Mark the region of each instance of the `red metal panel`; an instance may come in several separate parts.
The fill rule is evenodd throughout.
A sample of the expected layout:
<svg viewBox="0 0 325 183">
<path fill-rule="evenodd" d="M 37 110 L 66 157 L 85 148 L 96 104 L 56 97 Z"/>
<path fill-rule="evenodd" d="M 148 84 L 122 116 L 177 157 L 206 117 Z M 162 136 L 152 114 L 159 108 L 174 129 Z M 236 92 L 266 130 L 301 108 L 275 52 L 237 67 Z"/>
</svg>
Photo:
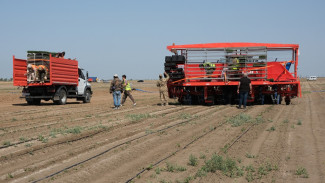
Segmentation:
<svg viewBox="0 0 325 183">
<path fill-rule="evenodd" d="M 13 56 L 13 85 L 16 86 L 26 86 L 27 84 L 27 76 L 25 75 L 27 72 L 27 64 L 26 60 L 20 59 L 15 58 L 15 56 Z"/>
<path fill-rule="evenodd" d="M 59 84 L 74 85 L 78 85 L 78 61 L 76 60 L 63 59 L 63 58 L 50 57 L 50 79 L 52 84 Z"/>
<path fill-rule="evenodd" d="M 297 44 L 283 44 L 265 43 L 252 43 L 242 42 L 239 42 L 235 43 L 215 43 L 197 44 L 178 45 L 173 45 L 167 46 L 168 51 L 169 50 L 174 49 L 179 49 L 198 48 L 229 48 L 248 47 L 258 47 L 277 48 L 299 48 L 299 45 Z"/>
<path fill-rule="evenodd" d="M 284 63 L 279 62 L 269 62 L 267 63 L 268 69 L 268 79 L 273 79 L 275 81 L 296 81 L 296 80 L 292 74 L 287 70 L 283 64 Z M 287 62 L 283 62 L 285 63 Z"/>
</svg>

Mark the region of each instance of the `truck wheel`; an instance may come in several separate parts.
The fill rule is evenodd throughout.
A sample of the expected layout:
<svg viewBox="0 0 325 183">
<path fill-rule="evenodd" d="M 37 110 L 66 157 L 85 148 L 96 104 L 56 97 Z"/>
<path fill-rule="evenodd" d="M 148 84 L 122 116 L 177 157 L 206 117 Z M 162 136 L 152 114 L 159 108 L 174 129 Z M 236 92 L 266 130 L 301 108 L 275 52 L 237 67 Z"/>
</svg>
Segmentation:
<svg viewBox="0 0 325 183">
<path fill-rule="evenodd" d="M 61 105 L 65 105 L 67 100 L 67 94 L 65 90 L 63 89 L 61 89 L 58 94 L 59 94 L 59 100 L 54 102 L 56 103 L 55 104 Z"/>
<path fill-rule="evenodd" d="M 33 100 L 33 104 L 36 105 L 40 105 L 41 101 L 41 99 L 37 99 L 37 98 Z"/>
<path fill-rule="evenodd" d="M 41 99 L 26 99 L 28 105 L 40 105 L 41 101 Z"/>
<path fill-rule="evenodd" d="M 33 99 L 26 99 L 28 105 L 33 105 L 34 103 Z"/>
<path fill-rule="evenodd" d="M 85 95 L 85 97 L 83 99 L 83 103 L 89 103 L 91 98 L 91 94 L 90 90 L 86 90 Z"/>
</svg>

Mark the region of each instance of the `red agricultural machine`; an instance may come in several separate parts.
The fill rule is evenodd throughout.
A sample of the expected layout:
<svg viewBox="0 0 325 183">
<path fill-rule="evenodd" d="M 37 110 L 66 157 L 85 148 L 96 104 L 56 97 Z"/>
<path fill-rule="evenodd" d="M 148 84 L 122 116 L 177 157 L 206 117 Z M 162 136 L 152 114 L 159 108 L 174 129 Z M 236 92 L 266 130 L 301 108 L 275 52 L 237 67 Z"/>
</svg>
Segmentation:
<svg viewBox="0 0 325 183">
<path fill-rule="evenodd" d="M 209 43 L 207 44 L 171 45 L 166 48 L 175 55 L 165 57 L 165 71 L 169 74 L 170 78 L 168 82 L 168 90 L 170 98 L 178 98 L 178 101 L 183 104 L 206 104 L 210 105 L 217 104 L 233 104 L 237 103 L 237 87 L 240 79 L 244 73 L 247 73 L 252 82 L 252 92 L 249 96 L 247 101 L 251 103 L 263 104 L 267 103 L 280 104 L 283 99 L 288 106 L 292 98 L 297 97 L 301 97 L 301 92 L 300 83 L 297 72 L 299 44 L 281 44 L 259 43 Z"/>
</svg>

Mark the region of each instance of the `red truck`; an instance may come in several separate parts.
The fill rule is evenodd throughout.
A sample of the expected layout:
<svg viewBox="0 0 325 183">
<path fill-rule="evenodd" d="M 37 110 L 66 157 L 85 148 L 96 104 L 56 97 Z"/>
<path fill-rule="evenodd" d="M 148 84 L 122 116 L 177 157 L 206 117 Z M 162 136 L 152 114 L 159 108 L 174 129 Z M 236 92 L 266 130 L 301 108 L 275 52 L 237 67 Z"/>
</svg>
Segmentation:
<svg viewBox="0 0 325 183">
<path fill-rule="evenodd" d="M 25 98 L 28 104 L 33 105 L 39 105 L 42 99 L 46 101 L 51 100 L 56 104 L 62 105 L 66 104 L 67 98 L 75 98 L 85 103 L 89 103 L 91 99 L 92 95 L 92 91 L 91 86 L 88 82 L 88 72 L 84 74 L 82 69 L 78 67 L 78 61 L 64 58 L 58 53 L 42 51 L 27 51 L 27 60 L 23 59 L 18 59 L 13 56 L 13 85 L 23 87 L 22 94 L 22 98 Z M 29 65 L 38 66 L 42 65 L 46 67 L 48 73 L 46 79 L 42 83 L 39 78 L 32 81 L 27 81 L 27 66 Z"/>
<path fill-rule="evenodd" d="M 292 98 L 301 96 L 300 82 L 298 76 L 298 56 L 299 44 L 293 44 L 254 43 L 207 43 L 208 44 L 171 45 L 166 48 L 175 55 L 165 57 L 165 70 L 171 78 L 167 84 L 170 98 L 178 98 L 179 102 L 183 104 L 223 104 L 236 103 L 238 98 L 237 91 L 237 87 L 240 79 L 246 72 L 251 80 L 252 86 L 252 92 L 247 102 L 260 104 L 269 103 L 280 104 L 283 98 L 285 102 L 288 106 Z"/>
</svg>

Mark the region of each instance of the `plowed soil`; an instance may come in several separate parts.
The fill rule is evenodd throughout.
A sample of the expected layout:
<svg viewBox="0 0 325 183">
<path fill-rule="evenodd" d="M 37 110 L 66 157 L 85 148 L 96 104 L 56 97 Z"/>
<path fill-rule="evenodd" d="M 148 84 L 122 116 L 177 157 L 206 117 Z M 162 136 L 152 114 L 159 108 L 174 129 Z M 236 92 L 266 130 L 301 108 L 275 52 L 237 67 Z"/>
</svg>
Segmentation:
<svg viewBox="0 0 325 183">
<path fill-rule="evenodd" d="M 155 81 L 146 81 L 142 83 L 134 82 L 132 86 L 149 92 L 132 91 L 137 104 L 135 107 L 128 98 L 125 105 L 118 110 L 114 110 L 112 96 L 108 93 L 109 83 L 92 83 L 94 93 L 90 103 L 84 104 L 69 98 L 66 106 L 55 105 L 50 101 L 34 106 L 28 106 L 24 100 L 19 98 L 21 94 L 21 88 L 13 87 L 11 82 L 0 82 L 0 182 L 145 182 L 271 182 L 325 182 L 325 79 L 320 78 L 316 81 L 302 81 L 302 98 L 294 98 L 290 105 L 260 105 L 248 106 L 246 110 L 238 109 L 234 105 L 196 106 L 179 105 L 176 100 L 170 99 L 170 106 L 159 106 L 159 95 L 155 86 Z M 230 160 L 224 170 L 209 171 L 202 174 L 205 164 L 216 154 Z M 248 119 L 245 123 L 234 125 L 231 120 L 241 116 Z M 237 174 L 231 174 L 228 170 L 235 166 Z"/>
</svg>

